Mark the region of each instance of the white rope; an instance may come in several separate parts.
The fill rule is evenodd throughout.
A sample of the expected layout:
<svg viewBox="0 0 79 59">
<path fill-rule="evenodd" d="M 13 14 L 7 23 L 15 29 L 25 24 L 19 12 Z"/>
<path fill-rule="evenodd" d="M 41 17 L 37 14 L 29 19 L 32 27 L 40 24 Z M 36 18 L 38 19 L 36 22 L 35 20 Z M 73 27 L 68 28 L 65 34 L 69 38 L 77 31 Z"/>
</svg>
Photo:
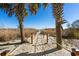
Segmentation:
<svg viewBox="0 0 79 59">
<path fill-rule="evenodd" d="M 58 42 L 57 44 L 66 50 L 71 53 L 72 52 L 64 47 L 62 47 Z"/>
</svg>

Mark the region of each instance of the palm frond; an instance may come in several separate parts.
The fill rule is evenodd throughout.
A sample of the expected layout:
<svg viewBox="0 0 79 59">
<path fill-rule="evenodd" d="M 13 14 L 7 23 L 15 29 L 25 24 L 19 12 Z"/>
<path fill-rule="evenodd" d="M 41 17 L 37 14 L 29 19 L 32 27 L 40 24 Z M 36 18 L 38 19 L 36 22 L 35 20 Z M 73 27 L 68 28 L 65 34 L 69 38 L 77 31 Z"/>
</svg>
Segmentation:
<svg viewBox="0 0 79 59">
<path fill-rule="evenodd" d="M 12 6 L 12 4 L 8 3 L 1 3 L 0 5 L 0 9 L 3 9 L 7 14 Z"/>
<path fill-rule="evenodd" d="M 45 8 L 46 10 L 46 8 L 48 5 L 48 3 L 43 3 L 44 10 Z"/>
<path fill-rule="evenodd" d="M 63 10 L 63 3 L 54 3 L 53 6 L 53 14 L 56 20 L 58 20 L 60 22 L 62 20 Z"/>
<path fill-rule="evenodd" d="M 17 16 L 18 20 L 23 19 L 20 21 L 23 21 L 24 17 L 28 15 L 28 13 L 25 7 L 25 4 L 23 3 L 15 3 L 17 4 L 13 4 L 12 8 L 10 8 L 8 15 L 11 16 L 14 14 Z"/>
<path fill-rule="evenodd" d="M 37 13 L 39 6 L 40 8 L 40 4 L 38 3 L 29 3 L 31 4 L 27 4 L 29 5 L 29 9 L 31 13 L 32 14 L 36 14 L 36 11 Z"/>
</svg>

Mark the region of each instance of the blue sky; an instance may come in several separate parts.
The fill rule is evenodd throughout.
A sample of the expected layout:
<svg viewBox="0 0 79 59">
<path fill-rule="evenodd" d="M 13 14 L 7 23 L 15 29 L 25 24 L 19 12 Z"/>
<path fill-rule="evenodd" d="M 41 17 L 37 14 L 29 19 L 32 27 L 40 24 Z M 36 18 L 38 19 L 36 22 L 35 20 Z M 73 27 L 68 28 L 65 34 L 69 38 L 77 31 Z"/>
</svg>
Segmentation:
<svg viewBox="0 0 79 59">
<path fill-rule="evenodd" d="M 27 28 L 40 28 L 38 29 L 43 28 L 55 28 L 55 20 L 52 14 L 54 13 L 52 13 L 52 9 L 51 5 L 47 5 L 49 6 L 44 10 L 41 6 L 39 9 L 36 15 L 31 15 L 29 11 L 28 10 L 29 13 L 27 17 L 25 17 L 24 22 L 24 27 Z M 64 12 L 63 16 L 64 14 L 64 19 L 66 19 L 70 24 L 74 21 L 78 19 L 79 19 L 79 4 L 64 4 Z M 18 26 L 18 21 L 16 17 L 15 16 L 14 14 L 12 17 L 8 17 L 6 13 L 5 12 L 0 10 L 0 27 L 11 28 L 17 28 Z M 66 25 L 68 24 L 64 24 L 63 27 L 66 28 Z"/>
</svg>

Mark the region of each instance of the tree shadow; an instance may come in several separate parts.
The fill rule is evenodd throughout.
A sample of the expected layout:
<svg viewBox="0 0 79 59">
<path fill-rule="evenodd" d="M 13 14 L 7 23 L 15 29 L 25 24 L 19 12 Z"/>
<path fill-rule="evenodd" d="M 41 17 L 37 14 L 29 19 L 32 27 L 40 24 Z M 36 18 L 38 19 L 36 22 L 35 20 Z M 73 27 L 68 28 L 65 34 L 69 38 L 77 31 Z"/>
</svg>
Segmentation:
<svg viewBox="0 0 79 59">
<path fill-rule="evenodd" d="M 9 47 L 4 47 L 6 48 L 0 48 L 0 50 L 3 50 Z"/>
<path fill-rule="evenodd" d="M 26 41 L 22 42 L 24 43 L 19 42 L 11 43 L 0 44 L 0 46 L 4 46 L 11 45 L 19 45 L 25 43 L 30 43 Z"/>
<path fill-rule="evenodd" d="M 27 53 L 29 52 L 21 53 L 14 56 L 41 56 L 54 52 L 60 50 L 56 48 L 52 48 L 54 49 L 47 50 L 43 52 L 33 53 Z"/>
</svg>

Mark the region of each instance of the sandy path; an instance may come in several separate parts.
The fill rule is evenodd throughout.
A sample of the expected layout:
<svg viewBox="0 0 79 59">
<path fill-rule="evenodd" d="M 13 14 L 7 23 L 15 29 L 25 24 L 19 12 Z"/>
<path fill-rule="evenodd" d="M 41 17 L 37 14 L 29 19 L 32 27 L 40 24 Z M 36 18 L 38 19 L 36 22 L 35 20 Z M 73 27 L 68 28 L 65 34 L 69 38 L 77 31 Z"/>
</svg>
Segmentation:
<svg viewBox="0 0 79 59">
<path fill-rule="evenodd" d="M 33 55 L 36 56 L 36 55 L 44 55 L 44 56 L 70 56 L 70 52 L 68 52 L 67 50 L 63 49 L 62 50 L 57 50 L 57 49 L 55 49 L 56 48 L 56 44 L 55 43 L 56 43 L 56 41 L 54 37 L 51 37 L 49 36 L 48 44 L 45 44 L 46 43 L 46 37 L 43 37 L 43 35 L 40 34 L 40 31 L 39 32 L 37 32 L 36 36 L 34 37 L 33 44 L 30 44 L 30 43 L 25 43 L 21 45 L 21 48 L 18 49 L 18 50 L 15 51 L 13 54 L 13 55 L 19 55 L 20 56 L 21 55 L 22 56 L 32 55 L 33 56 Z M 2 49 L 2 50 L 0 50 L 0 52 L 2 52 L 2 50 L 7 50 L 7 49 L 10 50 L 16 47 L 15 45 L 8 45 L 8 46 L 0 46 L 0 49 Z M 62 45 L 67 48 L 68 50 L 72 50 L 70 49 L 72 47 L 69 45 L 69 46 L 66 46 L 64 43 Z M 30 40 L 30 38 L 27 39 Z M 52 43 L 54 43 L 52 44 Z M 5 48 L 3 49 L 3 48 Z M 18 46 L 18 45 L 17 46 Z"/>
</svg>

